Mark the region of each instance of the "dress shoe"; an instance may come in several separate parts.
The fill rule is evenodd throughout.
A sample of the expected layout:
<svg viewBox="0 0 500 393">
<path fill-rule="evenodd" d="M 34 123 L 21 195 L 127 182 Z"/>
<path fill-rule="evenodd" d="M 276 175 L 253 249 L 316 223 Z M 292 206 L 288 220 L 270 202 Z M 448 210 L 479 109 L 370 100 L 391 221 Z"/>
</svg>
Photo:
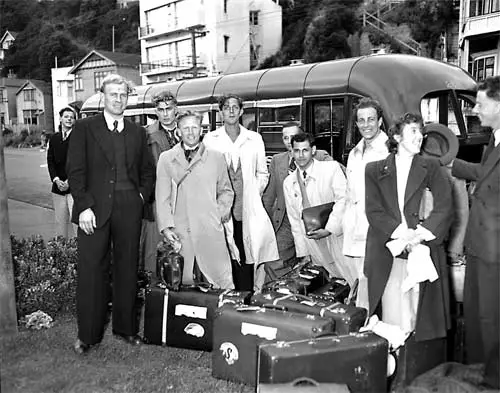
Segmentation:
<svg viewBox="0 0 500 393">
<path fill-rule="evenodd" d="M 143 341 L 139 335 L 126 335 L 115 332 L 113 332 L 113 335 L 117 338 L 131 345 L 139 345 L 143 343 Z"/>
<path fill-rule="evenodd" d="M 77 339 L 73 346 L 73 350 L 79 355 L 81 355 L 85 354 L 89 351 L 92 346 L 83 342 L 79 339 Z"/>
</svg>

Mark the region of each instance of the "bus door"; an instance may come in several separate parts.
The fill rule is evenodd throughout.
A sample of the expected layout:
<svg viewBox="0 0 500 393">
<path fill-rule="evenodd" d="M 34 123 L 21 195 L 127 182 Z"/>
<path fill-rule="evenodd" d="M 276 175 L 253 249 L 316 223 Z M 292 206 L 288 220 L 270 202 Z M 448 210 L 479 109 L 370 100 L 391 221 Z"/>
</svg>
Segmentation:
<svg viewBox="0 0 500 393">
<path fill-rule="evenodd" d="M 343 153 L 345 140 L 344 135 L 345 111 L 345 97 L 335 97 L 337 98 L 315 99 L 308 100 L 306 104 L 306 114 L 305 131 L 313 134 L 315 138 L 317 149 L 325 150 L 336 160 L 340 162 L 344 161 Z"/>
</svg>

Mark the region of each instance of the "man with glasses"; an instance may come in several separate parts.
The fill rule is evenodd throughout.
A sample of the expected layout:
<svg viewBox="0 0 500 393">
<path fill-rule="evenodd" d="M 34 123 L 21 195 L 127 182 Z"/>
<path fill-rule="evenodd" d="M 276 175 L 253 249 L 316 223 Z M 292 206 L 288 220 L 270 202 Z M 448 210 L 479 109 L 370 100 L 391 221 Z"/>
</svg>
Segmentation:
<svg viewBox="0 0 500 393">
<path fill-rule="evenodd" d="M 233 275 L 236 290 L 247 290 L 260 289 L 264 280 L 264 271 L 260 264 L 266 262 L 275 261 L 279 259 L 276 241 L 272 224 L 263 206 L 261 198 L 269 177 L 266 160 L 263 140 L 259 133 L 248 130 L 240 124 L 240 119 L 243 114 L 242 98 L 232 94 L 221 97 L 219 105 L 223 121 L 223 126 L 205 135 L 203 142 L 208 149 L 220 151 L 224 156 L 228 167 L 231 182 L 235 195 L 232 210 L 232 219 L 225 224 L 227 238 L 233 260 Z"/>
<path fill-rule="evenodd" d="M 380 129 L 383 123 L 382 110 L 378 102 L 370 98 L 362 98 L 355 109 L 356 124 L 362 139 L 349 153 L 346 172 L 347 178 L 347 188 L 344 221 L 343 226 L 344 237 L 343 242 L 343 252 L 346 262 L 355 278 L 359 279 L 357 306 L 368 308 L 367 280 L 363 273 L 367 232 L 369 226 L 365 212 L 365 168 L 367 163 L 384 159 L 388 154 L 386 143 L 388 136 Z"/>
<path fill-rule="evenodd" d="M 156 167 L 161 153 L 170 149 L 179 142 L 176 118 L 178 112 L 177 101 L 173 94 L 167 90 L 163 90 L 155 93 L 152 98 L 152 101 L 155 105 L 155 111 L 157 120 L 146 128 L 147 132 L 147 136 L 148 146 L 153 158 L 153 162 Z M 156 222 L 156 207 L 154 201 L 154 193 L 152 193 L 150 200 L 145 204 L 143 222 L 141 236 L 141 245 L 142 265 L 146 271 L 156 272 L 156 254 L 157 246 L 161 239 Z"/>
</svg>

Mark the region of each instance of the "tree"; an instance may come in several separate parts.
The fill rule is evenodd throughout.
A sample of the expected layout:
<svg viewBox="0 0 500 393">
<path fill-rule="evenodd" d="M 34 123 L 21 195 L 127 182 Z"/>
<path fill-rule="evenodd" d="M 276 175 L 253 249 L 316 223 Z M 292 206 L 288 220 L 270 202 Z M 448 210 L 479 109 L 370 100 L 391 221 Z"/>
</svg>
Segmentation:
<svg viewBox="0 0 500 393">
<path fill-rule="evenodd" d="M 325 0 L 315 16 L 312 20 L 307 29 L 304 42 L 304 58 L 306 62 L 314 62 L 349 57 L 352 53 L 347 41 L 348 36 L 356 31 L 359 27 L 359 20 L 357 17 L 357 9 L 363 0 Z"/>
</svg>

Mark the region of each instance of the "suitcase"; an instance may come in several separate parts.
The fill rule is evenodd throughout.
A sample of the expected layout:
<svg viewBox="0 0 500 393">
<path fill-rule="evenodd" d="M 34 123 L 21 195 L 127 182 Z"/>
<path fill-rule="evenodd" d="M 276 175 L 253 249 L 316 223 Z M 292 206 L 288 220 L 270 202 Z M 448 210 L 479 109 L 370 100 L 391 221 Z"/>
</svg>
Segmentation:
<svg viewBox="0 0 500 393">
<path fill-rule="evenodd" d="M 416 342 L 413 333 L 406 341 L 404 346 L 400 347 L 398 351 L 393 354 L 396 360 L 396 367 L 394 375 L 390 379 L 390 391 L 398 391 L 409 385 L 416 377 L 432 369 L 442 363 L 446 362 L 447 350 L 447 338 L 440 338 Z"/>
<path fill-rule="evenodd" d="M 295 269 L 285 276 L 279 279 L 264 284 L 262 292 L 274 291 L 285 294 L 290 294 L 292 293 L 306 295 L 326 285 L 329 281 L 329 275 L 325 268 L 321 266 L 317 266 L 310 264 L 301 267 L 297 270 Z"/>
<path fill-rule="evenodd" d="M 256 380 L 256 369 L 258 344 L 277 341 L 306 339 L 332 333 L 334 324 L 330 319 L 317 316 L 295 313 L 261 307 L 225 305 L 217 310 L 214 322 L 214 349 L 212 353 L 212 376 L 218 378 L 242 383 L 255 386 Z"/>
<path fill-rule="evenodd" d="M 260 384 L 257 389 L 257 393 L 328 393 L 350 393 L 350 392 L 346 384 L 323 383 L 319 383 L 308 378 L 303 377 L 289 383 L 277 384 Z"/>
<path fill-rule="evenodd" d="M 233 304 L 243 304 L 250 301 L 251 292 L 240 292 L 229 290 L 214 289 L 201 286 L 181 287 L 181 291 L 172 291 L 160 285 L 156 284 L 148 288 L 146 292 L 144 319 L 144 338 L 147 343 L 152 344 L 207 351 L 212 351 L 213 325 L 213 319 L 216 308 L 226 303 Z"/>
<path fill-rule="evenodd" d="M 300 340 L 260 345 L 258 357 L 258 386 L 262 384 L 271 384 L 291 382 L 300 377 L 310 378 L 320 383 L 328 383 L 347 384 L 351 392 L 356 393 L 387 392 L 387 375 L 388 341 L 372 333 L 367 332 L 340 336 L 321 337 L 310 340 Z"/>
<path fill-rule="evenodd" d="M 350 293 L 350 287 L 346 280 L 342 278 L 333 278 L 325 285 L 317 289 L 310 294 L 311 297 L 325 300 L 332 299 L 337 302 L 344 303 L 348 297 Z"/>
<path fill-rule="evenodd" d="M 352 332 L 358 332 L 365 322 L 367 314 L 366 309 L 340 303 L 331 299 L 323 300 L 303 295 L 293 294 L 284 295 L 277 292 L 269 292 L 252 295 L 250 304 L 258 306 L 271 305 L 281 307 L 286 311 L 296 312 L 315 315 L 332 319 L 335 323 L 334 333 L 338 334 L 348 334 Z"/>
</svg>

